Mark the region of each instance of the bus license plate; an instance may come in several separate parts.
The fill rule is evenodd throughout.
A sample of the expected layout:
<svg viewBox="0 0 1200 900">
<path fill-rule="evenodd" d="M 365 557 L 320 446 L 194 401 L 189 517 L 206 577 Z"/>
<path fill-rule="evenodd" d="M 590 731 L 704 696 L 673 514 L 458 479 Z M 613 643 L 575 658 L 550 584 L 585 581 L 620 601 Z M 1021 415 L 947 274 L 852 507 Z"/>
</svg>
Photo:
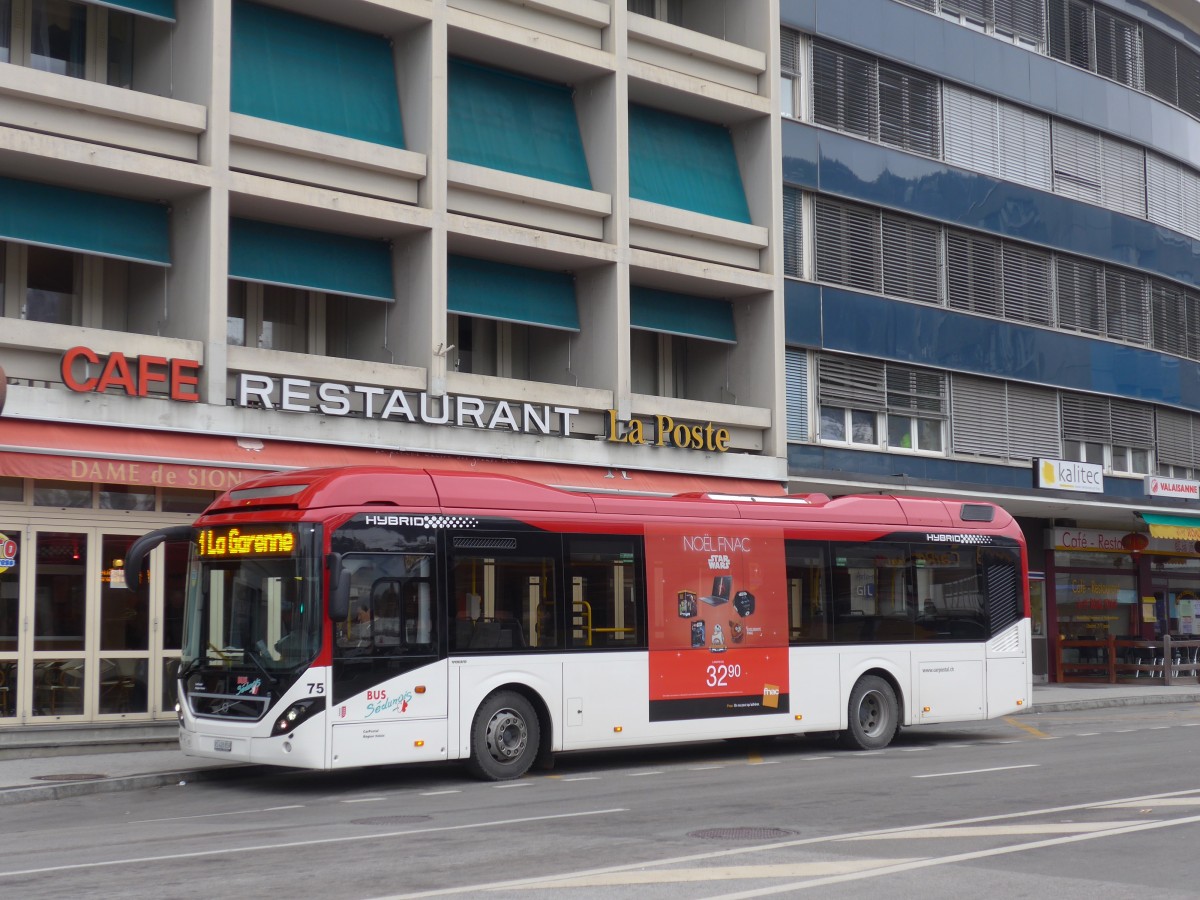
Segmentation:
<svg viewBox="0 0 1200 900">
<path fill-rule="evenodd" d="M 217 751 L 232 752 L 232 740 L 224 739 L 214 739 L 214 750 Z"/>
</svg>

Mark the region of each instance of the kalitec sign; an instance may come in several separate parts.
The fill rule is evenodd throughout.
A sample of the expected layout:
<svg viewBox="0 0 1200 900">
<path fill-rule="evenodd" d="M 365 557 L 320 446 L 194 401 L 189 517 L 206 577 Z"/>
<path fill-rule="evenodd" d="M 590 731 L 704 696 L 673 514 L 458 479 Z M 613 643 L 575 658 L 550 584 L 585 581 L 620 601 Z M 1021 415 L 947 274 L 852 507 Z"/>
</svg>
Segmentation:
<svg viewBox="0 0 1200 900">
<path fill-rule="evenodd" d="M 1148 496 L 1166 496 L 1190 499 L 1200 499 L 1200 482 L 1195 481 L 1154 476 L 1146 476 L 1145 481 L 1145 491 Z"/>
<path fill-rule="evenodd" d="M 330 416 L 351 416 L 429 425 L 446 425 L 529 434 L 573 436 L 576 418 L 584 411 L 575 407 L 480 398 L 466 395 L 435 396 L 426 392 L 376 386 L 244 373 L 239 373 L 236 384 L 235 406 L 298 412 L 314 412 Z M 606 442 L 723 452 L 730 446 L 729 430 L 710 423 L 683 423 L 663 414 L 646 421 L 638 419 L 620 420 L 616 410 L 606 410 Z"/>
<path fill-rule="evenodd" d="M 1048 459 L 1035 459 L 1033 463 L 1034 486 L 1038 488 L 1053 489 L 1095 493 L 1103 493 L 1104 488 L 1103 466 L 1099 465 L 1068 460 Z"/>
</svg>

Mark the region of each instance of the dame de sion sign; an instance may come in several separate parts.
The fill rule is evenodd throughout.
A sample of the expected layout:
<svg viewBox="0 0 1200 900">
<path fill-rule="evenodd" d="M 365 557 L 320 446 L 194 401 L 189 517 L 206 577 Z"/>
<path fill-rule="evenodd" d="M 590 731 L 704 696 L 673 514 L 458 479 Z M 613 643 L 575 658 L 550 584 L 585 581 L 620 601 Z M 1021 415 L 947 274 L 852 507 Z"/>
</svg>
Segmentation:
<svg viewBox="0 0 1200 900">
<path fill-rule="evenodd" d="M 412 424 L 441 425 L 571 437 L 575 418 L 582 412 L 579 408 L 548 404 L 520 403 L 461 395 L 434 396 L 424 391 L 408 391 L 396 388 L 245 373 L 237 373 L 234 403 L 238 407 L 393 420 Z M 176 360 L 153 356 L 127 357 L 122 353 L 100 354 L 85 347 L 75 347 L 65 352 L 60 365 L 63 382 L 71 391 L 105 393 L 111 390 L 135 397 L 166 396 L 173 400 L 196 402 L 200 364 L 194 360 Z M 666 415 L 621 420 L 615 410 L 605 410 L 606 441 L 632 445 L 666 446 L 703 451 L 727 452 L 730 441 L 729 429 L 710 423 L 682 423 Z"/>
</svg>

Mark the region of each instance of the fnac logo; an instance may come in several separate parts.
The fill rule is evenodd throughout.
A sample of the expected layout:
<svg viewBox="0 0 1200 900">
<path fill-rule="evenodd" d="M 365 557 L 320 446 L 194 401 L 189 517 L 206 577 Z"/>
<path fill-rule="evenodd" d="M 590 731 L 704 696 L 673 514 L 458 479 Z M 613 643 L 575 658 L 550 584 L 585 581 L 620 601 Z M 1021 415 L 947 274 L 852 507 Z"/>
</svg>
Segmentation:
<svg viewBox="0 0 1200 900">
<path fill-rule="evenodd" d="M 15 540 L 9 538 L 0 532 L 0 575 L 3 575 L 9 569 L 15 567 L 16 563 L 17 549 L 17 544 Z"/>
</svg>

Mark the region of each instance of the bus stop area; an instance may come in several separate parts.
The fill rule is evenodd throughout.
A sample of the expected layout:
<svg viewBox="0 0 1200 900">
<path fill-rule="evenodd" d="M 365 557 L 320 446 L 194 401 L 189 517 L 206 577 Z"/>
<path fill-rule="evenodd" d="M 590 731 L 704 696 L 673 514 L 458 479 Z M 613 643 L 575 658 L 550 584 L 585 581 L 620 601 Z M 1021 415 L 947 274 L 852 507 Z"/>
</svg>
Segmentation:
<svg viewBox="0 0 1200 900">
<path fill-rule="evenodd" d="M 176 729 L 173 725 L 142 731 L 128 740 L 113 739 L 112 733 L 96 729 L 63 730 L 56 736 L 45 729 L 6 729 L 0 736 L 0 806 L 42 800 L 172 785 L 184 787 L 196 781 L 238 777 L 261 769 L 255 766 L 185 756 L 174 744 Z M 1151 704 L 1200 702 L 1200 685 L 1149 683 L 1147 678 L 1138 683 L 1118 684 L 1104 682 L 1034 685 L 1034 707 L 1020 714 Z M 32 731 L 39 743 L 21 740 L 21 734 Z"/>
</svg>

